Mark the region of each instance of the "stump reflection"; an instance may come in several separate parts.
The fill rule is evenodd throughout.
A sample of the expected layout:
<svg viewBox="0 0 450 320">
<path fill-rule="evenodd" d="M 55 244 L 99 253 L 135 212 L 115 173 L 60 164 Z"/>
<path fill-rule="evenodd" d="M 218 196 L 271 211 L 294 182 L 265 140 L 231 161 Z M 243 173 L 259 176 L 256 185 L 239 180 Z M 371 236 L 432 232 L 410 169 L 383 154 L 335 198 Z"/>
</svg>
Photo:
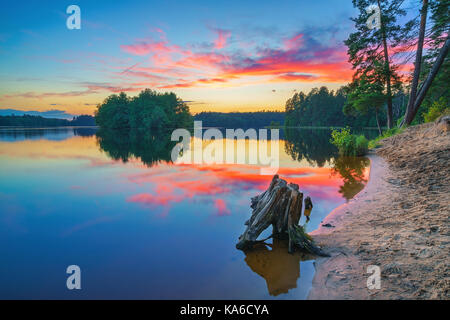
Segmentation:
<svg viewBox="0 0 450 320">
<path fill-rule="evenodd" d="M 297 287 L 297 281 L 300 276 L 300 261 L 312 260 L 315 256 L 298 252 L 291 254 L 288 253 L 288 245 L 287 240 L 273 239 L 273 244 L 261 243 L 254 245 L 252 249 L 244 251 L 246 256 L 245 261 L 252 271 L 263 277 L 266 281 L 269 294 L 273 296 L 279 295 L 283 293 L 288 293 L 289 290 Z"/>
</svg>

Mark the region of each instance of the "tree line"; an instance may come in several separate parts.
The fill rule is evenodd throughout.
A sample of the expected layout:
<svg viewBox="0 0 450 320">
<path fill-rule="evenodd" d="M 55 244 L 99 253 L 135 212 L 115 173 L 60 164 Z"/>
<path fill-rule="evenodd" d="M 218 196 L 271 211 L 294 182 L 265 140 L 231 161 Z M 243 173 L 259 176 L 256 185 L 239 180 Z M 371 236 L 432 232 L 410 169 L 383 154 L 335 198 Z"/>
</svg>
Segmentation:
<svg viewBox="0 0 450 320">
<path fill-rule="evenodd" d="M 366 114 L 359 116 L 354 115 L 352 112 L 344 113 L 344 106 L 347 100 L 347 94 L 344 87 L 334 91 L 324 86 L 320 88 L 313 88 L 310 92 L 306 94 L 302 92 L 295 93 L 292 98 L 288 99 L 285 106 L 286 120 L 285 125 L 288 127 L 297 127 L 295 126 L 306 127 L 315 126 L 320 127 L 341 126 L 364 127 L 370 127 L 375 126 L 375 122 L 373 116 Z"/>
<path fill-rule="evenodd" d="M 87 115 L 82 115 L 74 117 L 72 120 L 49 118 L 45 118 L 41 116 L 26 115 L 18 116 L 12 115 L 7 116 L 0 116 L 0 126 L 7 126 L 30 127 L 46 127 L 69 126 L 94 126 L 96 125 L 94 117 Z"/>
<path fill-rule="evenodd" d="M 202 112 L 195 115 L 194 118 L 197 121 L 202 121 L 202 125 L 205 127 L 240 128 L 245 128 L 252 127 L 259 128 L 275 124 L 279 125 L 283 125 L 285 121 L 285 112 L 273 111 L 264 111 L 252 112 L 232 112 L 228 113 L 212 112 Z"/>
</svg>

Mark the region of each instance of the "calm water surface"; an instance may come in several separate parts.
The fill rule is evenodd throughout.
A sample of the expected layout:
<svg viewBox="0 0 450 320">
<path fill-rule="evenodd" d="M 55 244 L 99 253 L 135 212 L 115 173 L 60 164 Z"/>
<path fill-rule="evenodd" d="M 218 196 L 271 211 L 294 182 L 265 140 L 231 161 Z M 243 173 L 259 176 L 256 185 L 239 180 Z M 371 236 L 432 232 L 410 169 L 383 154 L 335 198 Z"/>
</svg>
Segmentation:
<svg viewBox="0 0 450 320">
<path fill-rule="evenodd" d="M 0 129 L 0 298 L 50 298 L 73 299 L 83 298 L 168 299 L 306 299 L 314 274 L 313 259 L 299 253 L 289 254 L 283 241 L 268 242 L 247 253 L 235 249 L 238 237 L 244 230 L 244 223 L 251 214 L 250 199 L 268 187 L 271 177 L 260 175 L 258 165 L 176 165 L 169 162 L 172 145 L 170 134 L 155 137 L 135 133 L 99 132 L 93 128 L 57 128 L 53 129 Z M 337 158 L 336 150 L 329 144 L 329 130 L 293 129 L 282 133 L 279 176 L 300 185 L 301 192 L 313 199 L 314 207 L 307 231 L 313 231 L 330 211 L 349 200 L 362 189 L 368 178 L 368 158 Z M 79 265 L 82 273 L 82 290 L 66 290 L 66 267 L 73 264 Z"/>
</svg>

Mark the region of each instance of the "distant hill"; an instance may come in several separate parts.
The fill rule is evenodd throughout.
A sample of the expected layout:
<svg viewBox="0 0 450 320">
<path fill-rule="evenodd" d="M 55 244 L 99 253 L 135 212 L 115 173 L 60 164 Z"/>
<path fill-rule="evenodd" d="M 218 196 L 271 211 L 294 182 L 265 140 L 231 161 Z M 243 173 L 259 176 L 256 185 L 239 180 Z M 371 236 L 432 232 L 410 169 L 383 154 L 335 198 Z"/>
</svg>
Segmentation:
<svg viewBox="0 0 450 320">
<path fill-rule="evenodd" d="M 258 112 L 232 112 L 228 113 L 212 112 L 203 112 L 199 113 L 194 116 L 194 121 L 202 121 L 203 128 L 204 127 L 238 128 L 263 127 L 276 123 L 280 125 L 284 125 L 285 117 L 285 112 L 267 111 L 262 111 Z"/>
<path fill-rule="evenodd" d="M 46 127 L 69 126 L 95 126 L 95 117 L 88 115 L 83 115 L 75 117 L 71 120 L 50 118 L 46 118 L 41 116 L 25 115 L 18 116 L 14 115 L 9 115 L 7 116 L 0 116 L 0 126 L 8 126 L 31 127 Z"/>
</svg>

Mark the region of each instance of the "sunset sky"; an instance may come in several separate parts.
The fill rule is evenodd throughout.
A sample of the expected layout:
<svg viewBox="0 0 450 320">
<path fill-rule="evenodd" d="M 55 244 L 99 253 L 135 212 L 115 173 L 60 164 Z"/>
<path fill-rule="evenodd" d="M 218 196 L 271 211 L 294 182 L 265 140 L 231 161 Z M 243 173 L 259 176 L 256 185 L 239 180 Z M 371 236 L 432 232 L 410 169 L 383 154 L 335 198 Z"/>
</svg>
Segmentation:
<svg viewBox="0 0 450 320">
<path fill-rule="evenodd" d="M 187 102 L 194 113 L 202 111 L 248 111 L 264 109 L 282 110 L 286 101 L 296 91 L 307 91 L 313 87 L 325 85 L 334 89 L 348 82 L 351 78 L 352 70 L 347 62 L 346 51 L 343 41 L 352 29 L 350 18 L 356 14 L 350 1 L 337 0 L 295 1 L 235 0 L 221 1 L 148 1 L 108 1 L 42 1 L 12 2 L 3 5 L 0 16 L 0 109 L 12 109 L 46 111 L 56 109 L 72 114 L 93 114 L 97 104 L 110 94 L 124 91 L 133 96 L 145 88 L 174 92 Z M 66 7 L 76 3 L 81 9 L 81 30 L 68 30 Z"/>
</svg>

